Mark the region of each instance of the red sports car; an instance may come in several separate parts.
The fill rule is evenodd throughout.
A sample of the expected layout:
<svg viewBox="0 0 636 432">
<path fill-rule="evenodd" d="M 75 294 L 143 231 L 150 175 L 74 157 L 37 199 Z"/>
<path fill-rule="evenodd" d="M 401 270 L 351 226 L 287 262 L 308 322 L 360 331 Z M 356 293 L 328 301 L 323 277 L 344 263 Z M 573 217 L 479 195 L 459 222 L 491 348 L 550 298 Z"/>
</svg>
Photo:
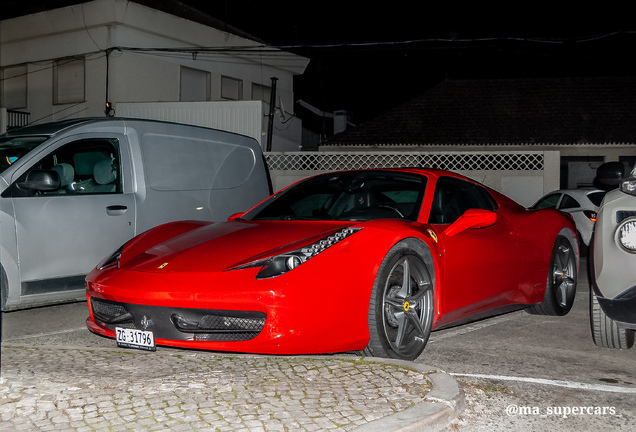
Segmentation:
<svg viewBox="0 0 636 432">
<path fill-rule="evenodd" d="M 329 173 L 305 179 L 279 192 L 247 212 L 220 223 L 187 221 L 164 224 L 139 235 L 97 266 L 87 277 L 87 295 L 90 315 L 86 322 L 91 331 L 117 340 L 118 345 L 146 349 L 160 345 L 223 351 L 277 354 L 301 354 L 358 351 L 371 356 L 415 359 L 423 351 L 432 330 L 524 307 L 535 314 L 566 315 L 573 303 L 578 276 L 579 255 L 573 218 L 554 209 L 528 210 L 501 194 L 463 176 L 440 170 L 418 169 L 389 169 Z"/>
</svg>

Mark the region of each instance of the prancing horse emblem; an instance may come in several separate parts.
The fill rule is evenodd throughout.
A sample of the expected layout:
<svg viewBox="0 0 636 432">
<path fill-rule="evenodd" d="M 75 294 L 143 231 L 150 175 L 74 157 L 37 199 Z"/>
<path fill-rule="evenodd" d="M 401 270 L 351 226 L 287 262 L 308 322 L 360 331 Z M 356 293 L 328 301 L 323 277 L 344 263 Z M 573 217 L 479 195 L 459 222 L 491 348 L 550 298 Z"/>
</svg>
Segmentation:
<svg viewBox="0 0 636 432">
<path fill-rule="evenodd" d="M 150 324 L 150 322 L 145 315 L 144 315 L 140 323 L 144 330 L 147 330 Z"/>
</svg>

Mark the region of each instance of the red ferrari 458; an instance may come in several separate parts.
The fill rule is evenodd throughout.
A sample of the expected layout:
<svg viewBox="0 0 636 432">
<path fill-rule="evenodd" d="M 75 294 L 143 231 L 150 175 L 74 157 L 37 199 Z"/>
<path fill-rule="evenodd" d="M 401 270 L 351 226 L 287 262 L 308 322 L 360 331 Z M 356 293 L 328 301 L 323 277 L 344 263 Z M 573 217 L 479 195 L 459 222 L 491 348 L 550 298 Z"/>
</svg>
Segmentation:
<svg viewBox="0 0 636 432">
<path fill-rule="evenodd" d="M 157 345 L 249 353 L 300 354 L 357 351 L 369 356 L 415 359 L 423 350 L 433 330 L 521 308 L 535 314 L 564 315 L 572 308 L 578 276 L 579 253 L 575 226 L 571 217 L 554 209 L 528 210 L 505 196 L 463 176 L 440 170 L 418 169 L 389 169 L 337 172 L 307 178 L 275 194 L 247 212 L 220 223 L 187 221 L 164 224 L 137 236 L 97 266 L 87 277 L 88 327 L 93 332 L 116 339 L 119 345 L 152 350 Z"/>
</svg>

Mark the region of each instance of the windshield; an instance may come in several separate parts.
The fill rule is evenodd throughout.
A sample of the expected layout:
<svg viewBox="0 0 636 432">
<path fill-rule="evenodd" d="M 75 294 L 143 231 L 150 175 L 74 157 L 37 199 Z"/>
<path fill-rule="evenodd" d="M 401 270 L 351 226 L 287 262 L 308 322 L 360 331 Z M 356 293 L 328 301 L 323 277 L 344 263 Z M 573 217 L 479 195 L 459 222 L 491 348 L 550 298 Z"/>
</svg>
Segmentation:
<svg viewBox="0 0 636 432">
<path fill-rule="evenodd" d="M 359 221 L 388 218 L 396 218 L 416 221 L 420 210 L 426 184 L 426 177 L 406 173 L 379 171 L 354 171 L 348 172 L 326 174 L 305 180 L 273 196 L 247 214 L 242 218 L 249 220 L 336 220 Z"/>
<path fill-rule="evenodd" d="M 49 138 L 46 136 L 16 136 L 12 137 L 8 137 L 0 138 L 0 172 L 4 172 L 7 168 L 16 162 L 20 158 Z"/>
</svg>

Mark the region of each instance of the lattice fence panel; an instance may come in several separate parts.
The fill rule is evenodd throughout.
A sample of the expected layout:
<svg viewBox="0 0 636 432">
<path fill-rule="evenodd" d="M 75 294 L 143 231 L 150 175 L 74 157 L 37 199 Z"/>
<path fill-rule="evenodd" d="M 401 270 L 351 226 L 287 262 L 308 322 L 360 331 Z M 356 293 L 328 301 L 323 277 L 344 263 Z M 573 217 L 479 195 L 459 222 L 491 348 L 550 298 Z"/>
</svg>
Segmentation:
<svg viewBox="0 0 636 432">
<path fill-rule="evenodd" d="M 431 153 L 333 153 L 311 152 L 296 152 L 292 153 L 266 153 L 265 157 L 270 170 L 304 170 L 329 171 L 359 169 L 416 167 L 434 168 L 455 171 L 489 170 L 506 171 L 539 171 L 544 169 L 544 154 L 540 152 L 526 152 L 514 153 L 492 152 L 475 153 L 461 152 Z"/>
</svg>

